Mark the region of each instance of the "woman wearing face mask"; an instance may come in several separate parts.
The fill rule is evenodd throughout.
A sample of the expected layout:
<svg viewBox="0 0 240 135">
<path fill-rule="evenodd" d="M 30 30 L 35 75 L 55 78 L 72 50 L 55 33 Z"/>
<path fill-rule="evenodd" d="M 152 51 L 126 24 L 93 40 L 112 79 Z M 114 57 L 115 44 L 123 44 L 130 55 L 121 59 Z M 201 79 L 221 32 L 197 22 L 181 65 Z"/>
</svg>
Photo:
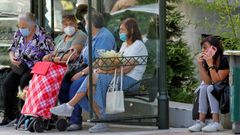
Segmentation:
<svg viewBox="0 0 240 135">
<path fill-rule="evenodd" d="M 79 55 L 82 49 L 85 45 L 87 38 L 86 34 L 80 30 L 77 29 L 78 26 L 77 21 L 74 15 L 65 15 L 67 16 L 63 16 L 62 22 L 64 34 L 57 38 L 56 42 L 57 46 L 54 54 L 45 56 L 43 61 L 58 61 L 62 54 L 71 48 L 72 48 L 76 49 L 78 53 L 77 53 L 76 57 L 79 57 Z M 80 83 L 81 85 L 81 80 L 77 81 L 78 82 L 73 83 L 69 77 L 70 76 L 65 76 L 62 81 L 61 88 L 59 92 L 58 98 L 61 104 L 69 101 L 69 98 L 73 92 L 75 87 L 77 87 Z M 81 108 L 76 108 L 75 111 L 75 115 L 70 118 L 70 125 L 67 129 L 68 131 L 79 130 L 81 129 Z M 64 56 L 62 60 L 62 61 L 66 61 L 70 55 L 72 53 L 70 52 Z M 82 68 L 87 65 L 85 65 L 81 64 L 81 67 L 78 68 Z"/>
<path fill-rule="evenodd" d="M 63 54 L 65 52 L 69 50 L 70 48 L 75 49 L 76 49 L 78 54 L 80 54 L 81 51 L 85 44 L 87 38 L 86 34 L 82 32 L 83 31 L 77 29 L 77 21 L 74 15 L 66 15 L 62 17 L 62 23 L 64 34 L 60 35 L 55 41 L 56 45 L 56 48 L 53 54 L 51 54 L 44 56 L 43 61 L 51 61 L 58 62 Z M 65 55 L 62 59 L 62 61 L 66 61 L 70 55 L 71 53 L 70 51 L 69 53 Z"/>
<path fill-rule="evenodd" d="M 3 85 L 3 89 L 5 93 L 4 100 L 4 118 L 0 124 L 0 126 L 7 125 L 8 123 L 16 118 L 16 114 L 18 114 L 17 103 L 17 99 L 18 85 L 20 85 L 20 88 L 23 89 L 27 86 L 32 77 L 30 73 L 33 66 L 36 62 L 41 61 L 42 57 L 52 52 L 54 47 L 51 37 L 47 35 L 45 31 L 35 23 L 36 20 L 34 15 L 30 13 L 26 13 L 19 16 L 18 24 L 19 30 L 15 33 L 13 43 L 9 50 L 10 59 L 12 63 L 12 69 L 6 78 Z"/>
<path fill-rule="evenodd" d="M 141 34 L 138 27 L 137 23 L 133 18 L 128 18 L 122 22 L 120 26 L 120 30 L 119 34 L 120 38 L 123 42 L 120 52 L 126 57 L 137 56 L 147 56 L 148 54 L 147 50 L 142 40 Z M 93 106 L 94 111 L 98 118 L 105 118 L 105 108 L 106 96 L 107 90 L 112 79 L 113 79 L 113 75 L 115 70 L 111 71 L 104 71 L 97 69 L 96 73 L 93 74 L 93 84 L 96 84 L 96 90 L 94 90 L 94 99 Z M 66 104 L 54 108 L 50 111 L 54 114 L 64 116 L 69 116 L 73 113 L 71 107 L 72 107 L 79 103 L 84 110 L 89 111 L 89 105 L 84 101 L 88 99 L 86 97 L 88 94 L 88 79 L 85 79 L 74 98 Z M 134 84 L 138 81 L 141 80 L 146 68 L 146 65 L 139 65 L 135 66 L 123 66 L 123 90 Z M 109 130 L 107 124 L 99 123 L 89 129 L 89 132 L 100 132 Z M 128 90 L 131 91 L 138 90 L 139 86 L 140 85 L 136 85 Z M 117 72 L 120 73 L 120 69 L 117 69 Z M 130 63 L 135 63 L 135 61 L 130 61 Z"/>
</svg>

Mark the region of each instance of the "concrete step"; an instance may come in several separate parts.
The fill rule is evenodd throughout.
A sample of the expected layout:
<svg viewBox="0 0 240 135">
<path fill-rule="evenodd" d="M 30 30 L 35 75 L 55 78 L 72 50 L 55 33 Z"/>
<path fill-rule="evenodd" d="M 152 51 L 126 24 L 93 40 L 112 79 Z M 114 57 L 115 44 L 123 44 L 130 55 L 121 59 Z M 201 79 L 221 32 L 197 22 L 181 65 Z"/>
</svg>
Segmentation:
<svg viewBox="0 0 240 135">
<path fill-rule="evenodd" d="M 192 125 L 195 121 L 192 120 L 192 109 L 193 105 L 191 104 L 182 103 L 170 101 L 169 104 L 169 121 L 170 127 L 177 128 L 186 128 Z M 144 116 L 142 115 L 148 116 L 152 115 L 157 116 L 158 113 L 157 100 L 153 101 L 155 102 L 148 103 L 144 101 L 138 99 L 128 98 L 130 99 L 125 99 L 125 112 L 120 114 L 113 115 L 109 115 L 109 118 L 116 118 L 129 117 L 134 116 L 132 117 L 140 116 Z M 230 115 L 228 114 L 224 114 L 226 115 L 221 115 L 221 121 L 224 126 L 224 128 L 229 129 L 231 129 Z M 156 122 L 155 118 L 150 120 L 141 120 L 144 122 Z M 89 119 L 88 114 L 84 113 L 83 115 L 84 119 L 85 120 Z"/>
</svg>

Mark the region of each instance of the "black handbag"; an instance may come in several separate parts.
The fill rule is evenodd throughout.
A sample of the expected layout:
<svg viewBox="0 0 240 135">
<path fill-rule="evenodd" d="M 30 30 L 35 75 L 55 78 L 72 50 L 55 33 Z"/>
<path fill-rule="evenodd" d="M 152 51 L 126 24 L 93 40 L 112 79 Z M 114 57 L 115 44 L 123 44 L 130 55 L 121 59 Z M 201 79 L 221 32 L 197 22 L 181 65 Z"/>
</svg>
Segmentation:
<svg viewBox="0 0 240 135">
<path fill-rule="evenodd" d="M 214 90 L 212 92 L 213 96 L 219 101 L 219 108 L 222 114 L 225 114 L 229 112 L 230 110 L 230 87 L 228 81 L 228 79 L 224 79 L 226 80 L 213 84 Z"/>
<path fill-rule="evenodd" d="M 23 75 L 28 69 L 29 71 L 29 67 L 24 63 L 22 63 L 18 66 L 14 65 L 11 65 L 11 68 L 13 72 L 19 75 Z"/>
<path fill-rule="evenodd" d="M 71 81 L 71 78 L 77 73 L 81 71 L 87 67 L 89 66 L 86 64 L 80 64 L 72 65 L 74 64 L 70 65 L 72 64 L 68 65 L 68 69 L 66 73 L 65 74 L 64 78 L 68 81 Z"/>
<path fill-rule="evenodd" d="M 192 116 L 193 121 L 194 120 L 198 120 L 199 118 L 199 95 L 200 91 L 199 93 L 200 89 L 200 86 L 197 91 L 198 91 L 196 94 L 196 95 L 195 99 L 193 103 Z M 212 117 L 212 115 L 210 111 L 210 109 L 209 107 L 206 115 L 206 119 L 211 119 Z"/>
<path fill-rule="evenodd" d="M 83 63 L 82 57 L 79 57 L 75 60 L 71 60 L 71 55 L 69 59 L 66 63 L 67 63 L 67 70 L 64 76 L 64 79 L 70 82 L 72 77 L 77 73 L 81 71 L 87 67 L 88 67 L 88 65 Z M 65 54 L 62 55 L 60 59 L 62 59 L 64 55 L 68 53 L 70 51 L 75 51 L 73 50 L 69 50 L 63 53 Z"/>
</svg>

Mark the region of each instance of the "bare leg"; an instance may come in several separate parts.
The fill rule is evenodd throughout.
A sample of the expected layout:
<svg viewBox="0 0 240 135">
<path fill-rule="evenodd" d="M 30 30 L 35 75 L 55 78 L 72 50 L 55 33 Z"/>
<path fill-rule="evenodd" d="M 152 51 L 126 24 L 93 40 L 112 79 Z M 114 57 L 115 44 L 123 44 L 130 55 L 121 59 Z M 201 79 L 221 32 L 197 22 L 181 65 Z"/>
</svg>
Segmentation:
<svg viewBox="0 0 240 135">
<path fill-rule="evenodd" d="M 203 122 L 205 122 L 206 114 L 202 113 L 199 113 L 199 120 Z"/>
<path fill-rule="evenodd" d="M 82 98 L 86 96 L 86 93 L 79 92 L 75 94 L 75 96 L 67 103 L 71 106 L 75 106 Z"/>
<path fill-rule="evenodd" d="M 212 120 L 215 122 L 219 122 L 220 121 L 219 118 L 219 114 L 217 113 L 213 113 L 212 116 Z"/>
</svg>

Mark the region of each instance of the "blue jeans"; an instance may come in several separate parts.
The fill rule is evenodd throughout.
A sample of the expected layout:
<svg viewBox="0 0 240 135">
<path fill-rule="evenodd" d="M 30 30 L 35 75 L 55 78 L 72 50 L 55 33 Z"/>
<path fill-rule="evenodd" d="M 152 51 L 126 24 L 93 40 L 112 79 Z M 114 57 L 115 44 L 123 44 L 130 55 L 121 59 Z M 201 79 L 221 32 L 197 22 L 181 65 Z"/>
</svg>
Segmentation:
<svg viewBox="0 0 240 135">
<path fill-rule="evenodd" d="M 68 102 L 68 101 L 74 97 L 82 83 L 84 81 L 86 77 L 84 76 L 80 78 L 80 79 L 73 82 L 70 82 L 64 79 L 63 80 L 61 89 L 59 95 L 59 100 L 61 104 L 64 103 Z M 77 105 L 74 106 L 74 109 L 71 117 L 70 118 L 70 123 L 73 124 L 82 124 L 82 118 L 81 113 L 82 115 L 82 110 L 81 106 L 77 104 Z"/>
</svg>

